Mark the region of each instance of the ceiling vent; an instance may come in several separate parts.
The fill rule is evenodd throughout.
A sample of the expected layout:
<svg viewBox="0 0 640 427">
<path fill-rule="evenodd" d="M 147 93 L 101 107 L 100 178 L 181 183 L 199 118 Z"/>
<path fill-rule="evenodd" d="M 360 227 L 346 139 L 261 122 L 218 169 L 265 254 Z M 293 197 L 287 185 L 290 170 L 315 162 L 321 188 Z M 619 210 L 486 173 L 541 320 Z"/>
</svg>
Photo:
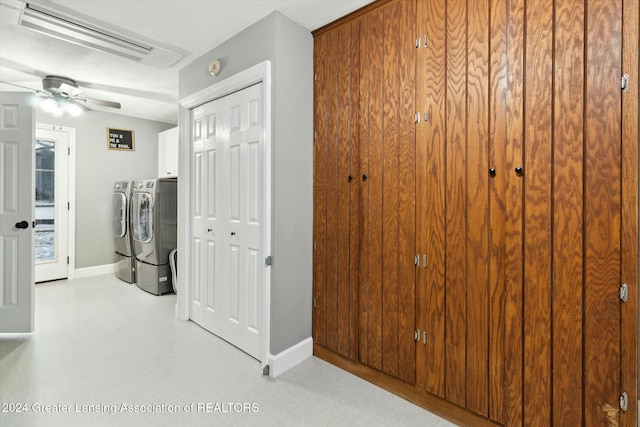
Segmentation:
<svg viewBox="0 0 640 427">
<path fill-rule="evenodd" d="M 165 69 L 173 65 L 182 59 L 184 55 L 153 45 L 118 34 L 109 31 L 89 23 L 42 6 L 31 3 L 25 3 L 20 15 L 19 22 L 20 26 L 34 30 L 46 35 L 82 46 L 98 50 L 122 57 L 160 69 Z"/>
</svg>

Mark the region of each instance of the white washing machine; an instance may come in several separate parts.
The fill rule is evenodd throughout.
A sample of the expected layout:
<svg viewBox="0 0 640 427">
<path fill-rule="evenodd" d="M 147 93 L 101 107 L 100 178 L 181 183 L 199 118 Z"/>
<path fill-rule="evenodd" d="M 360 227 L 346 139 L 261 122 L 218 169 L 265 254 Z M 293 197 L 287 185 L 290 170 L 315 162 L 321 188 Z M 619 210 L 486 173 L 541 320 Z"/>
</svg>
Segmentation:
<svg viewBox="0 0 640 427">
<path fill-rule="evenodd" d="M 114 189 L 112 199 L 112 226 L 114 238 L 115 261 L 116 267 L 116 276 L 125 282 L 132 283 L 136 283 L 136 261 L 132 249 L 132 238 L 129 218 L 131 194 L 133 181 L 117 181 L 114 185 Z"/>
</svg>

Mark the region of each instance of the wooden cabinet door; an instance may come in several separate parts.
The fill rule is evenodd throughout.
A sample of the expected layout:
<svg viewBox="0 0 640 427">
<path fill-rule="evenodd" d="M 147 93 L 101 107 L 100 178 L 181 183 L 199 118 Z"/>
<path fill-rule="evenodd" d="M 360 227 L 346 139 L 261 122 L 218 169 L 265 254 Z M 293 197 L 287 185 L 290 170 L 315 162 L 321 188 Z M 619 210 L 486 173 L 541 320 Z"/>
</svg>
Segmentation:
<svg viewBox="0 0 640 427">
<path fill-rule="evenodd" d="M 621 205 L 622 183 L 621 93 L 617 83 L 621 74 L 622 1 L 548 0 L 525 4 L 525 0 L 456 2 L 418 0 L 418 33 L 422 40 L 417 53 L 417 108 L 426 118 L 417 127 L 417 251 L 424 260 L 417 268 L 417 327 L 426 330 L 426 341 L 417 347 L 417 383 L 420 389 L 505 425 L 603 425 L 620 417 L 616 398 L 621 392 L 621 307 L 617 292 L 621 277 Z M 581 396 L 566 390 L 584 390 Z"/>
<path fill-rule="evenodd" d="M 357 105 L 359 64 L 358 60 L 359 26 L 357 22 L 352 22 L 325 33 L 315 38 L 315 133 L 314 170 L 314 316 L 314 339 L 316 343 L 352 359 L 357 359 L 358 316 L 359 248 L 360 175 L 357 131 L 358 115 Z"/>
<path fill-rule="evenodd" d="M 361 69 L 360 88 L 359 131 L 362 192 L 362 210 L 360 286 L 359 301 L 360 315 L 359 362 L 413 384 L 415 377 L 415 343 L 414 339 L 415 305 L 414 237 L 415 231 L 415 178 L 414 67 L 415 55 L 413 43 L 415 13 L 413 1 L 396 0 L 378 8 L 360 19 L 360 61 Z"/>
</svg>

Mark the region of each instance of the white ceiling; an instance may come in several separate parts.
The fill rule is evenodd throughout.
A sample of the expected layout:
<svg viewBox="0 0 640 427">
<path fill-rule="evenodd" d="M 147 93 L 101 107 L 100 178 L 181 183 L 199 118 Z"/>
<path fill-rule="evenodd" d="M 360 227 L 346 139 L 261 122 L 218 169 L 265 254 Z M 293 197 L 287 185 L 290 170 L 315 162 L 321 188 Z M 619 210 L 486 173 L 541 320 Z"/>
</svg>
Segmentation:
<svg viewBox="0 0 640 427">
<path fill-rule="evenodd" d="M 0 80 L 36 89 L 42 89 L 41 80 L 45 75 L 60 75 L 76 80 L 80 87 L 83 96 L 119 102 L 123 105 L 120 110 L 97 107 L 93 109 L 164 122 L 177 123 L 178 71 L 186 65 L 239 32 L 276 10 L 311 31 L 316 29 L 367 4 L 373 0 L 35 0 L 31 3 L 41 4 L 103 27 L 117 33 L 134 34 L 162 45 L 169 45 L 189 52 L 183 59 L 168 69 L 160 70 L 129 60 L 46 36 L 17 25 L 23 2 L 18 0 L 0 0 Z M 0 84 L 0 90 L 7 91 L 19 90 L 12 86 Z"/>
</svg>

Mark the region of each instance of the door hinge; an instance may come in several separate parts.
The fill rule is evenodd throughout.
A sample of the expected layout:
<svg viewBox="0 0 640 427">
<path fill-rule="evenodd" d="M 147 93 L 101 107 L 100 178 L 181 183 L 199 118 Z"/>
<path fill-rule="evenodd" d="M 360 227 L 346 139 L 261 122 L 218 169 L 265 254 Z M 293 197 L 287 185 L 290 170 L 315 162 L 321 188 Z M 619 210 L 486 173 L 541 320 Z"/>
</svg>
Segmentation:
<svg viewBox="0 0 640 427">
<path fill-rule="evenodd" d="M 71 263 L 70 262 L 70 258 L 71 257 L 67 256 L 67 264 Z"/>
<path fill-rule="evenodd" d="M 619 292 L 620 300 L 623 302 L 627 302 L 628 300 L 629 294 L 629 290 L 628 285 L 629 284 L 625 283 L 620 287 Z"/>
<path fill-rule="evenodd" d="M 629 91 L 629 74 L 624 74 L 621 79 L 621 87 L 622 91 L 627 92 Z"/>
<path fill-rule="evenodd" d="M 267 266 L 271 266 L 272 264 L 272 258 L 271 256 L 267 256 L 265 259 L 265 265 Z"/>
<path fill-rule="evenodd" d="M 620 405 L 620 409 L 624 412 L 626 412 L 628 409 L 628 396 L 626 392 L 624 392 L 620 395 L 619 399 Z"/>
<path fill-rule="evenodd" d="M 67 207 L 69 211 L 70 209 L 70 202 L 68 202 L 68 207 Z"/>
</svg>

